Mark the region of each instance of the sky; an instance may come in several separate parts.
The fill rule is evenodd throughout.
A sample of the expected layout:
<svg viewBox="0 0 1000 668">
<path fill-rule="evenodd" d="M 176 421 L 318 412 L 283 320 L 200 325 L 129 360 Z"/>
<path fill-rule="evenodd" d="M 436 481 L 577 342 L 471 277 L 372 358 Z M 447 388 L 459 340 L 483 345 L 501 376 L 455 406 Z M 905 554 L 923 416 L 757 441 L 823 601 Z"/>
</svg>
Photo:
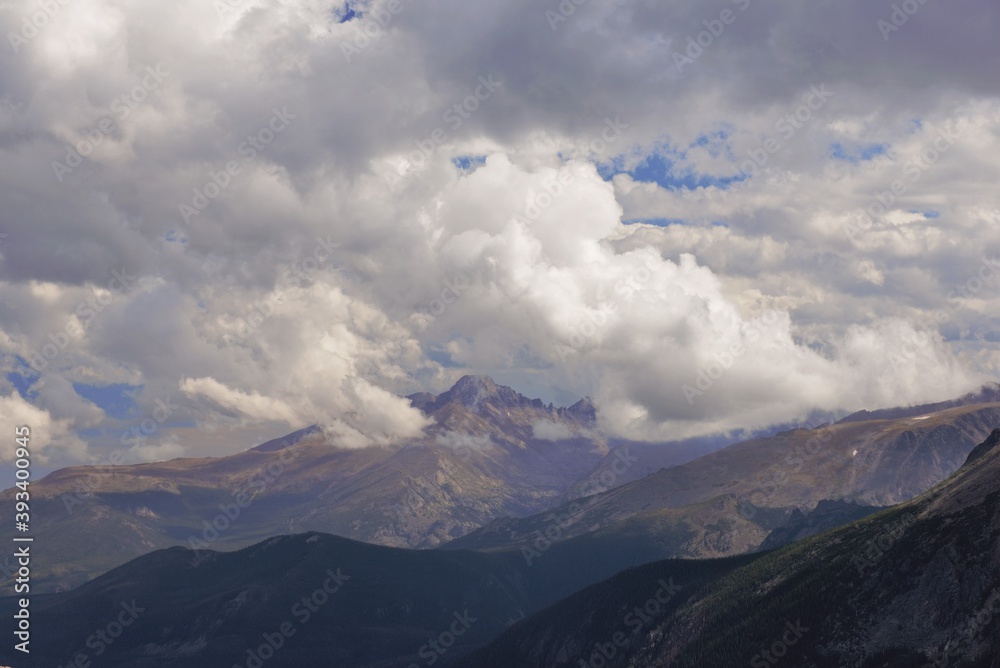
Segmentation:
<svg viewBox="0 0 1000 668">
<path fill-rule="evenodd" d="M 234 452 L 309 424 L 322 424 L 342 447 L 391 445 L 419 435 L 427 420 L 402 397 L 417 391 L 441 392 L 465 373 L 487 374 L 525 394 L 566 405 L 591 395 L 607 435 L 656 442 L 802 421 L 815 414 L 952 399 L 1000 376 L 1000 112 L 1000 5 L 984 0 L 826 0 L 598 1 L 319 0 L 6 0 L 0 9 L 0 238 L 0 453 L 10 461 L 15 425 L 32 427 L 34 461 L 43 466 L 153 460 Z"/>
</svg>

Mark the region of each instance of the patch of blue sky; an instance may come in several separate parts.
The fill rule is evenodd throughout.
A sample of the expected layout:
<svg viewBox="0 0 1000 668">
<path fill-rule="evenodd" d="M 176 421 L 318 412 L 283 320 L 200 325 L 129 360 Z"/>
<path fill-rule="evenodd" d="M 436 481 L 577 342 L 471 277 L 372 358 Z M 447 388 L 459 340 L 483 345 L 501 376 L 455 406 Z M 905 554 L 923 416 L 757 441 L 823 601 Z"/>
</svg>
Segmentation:
<svg viewBox="0 0 1000 668">
<path fill-rule="evenodd" d="M 457 368 L 462 365 L 454 360 L 451 354 L 447 351 L 439 348 L 428 350 L 428 358 L 446 368 Z"/>
<path fill-rule="evenodd" d="M 665 227 L 672 225 L 683 225 L 687 222 L 682 219 L 655 217 L 644 218 L 641 217 L 624 220 L 621 222 L 626 225 L 635 224 L 644 224 Z"/>
<path fill-rule="evenodd" d="M 337 7 L 332 10 L 333 14 L 341 24 L 362 17 L 362 12 L 356 0 L 347 0 L 342 7 Z"/>
<path fill-rule="evenodd" d="M 118 383 L 106 385 L 93 385 L 82 383 L 73 383 L 73 388 L 78 395 L 97 405 L 110 417 L 117 419 L 125 420 L 136 416 L 138 408 L 134 398 L 142 389 L 142 385 L 133 385 L 122 383 Z"/>
<path fill-rule="evenodd" d="M 151 416 L 143 417 L 141 421 L 138 415 L 134 415 L 122 425 L 110 427 L 92 427 L 74 430 L 76 434 L 86 440 L 108 440 L 117 445 L 139 444 L 137 433 L 132 430 L 136 428 L 142 429 L 142 422 L 147 421 L 147 430 L 149 430 L 148 420 Z M 198 425 L 195 421 L 188 419 L 186 420 L 170 421 L 163 423 L 158 423 L 157 431 L 164 429 L 193 429 Z"/>
<path fill-rule="evenodd" d="M 30 371 L 25 361 L 24 366 L 26 371 L 11 371 L 6 374 L 6 378 L 14 387 L 22 398 L 28 401 L 32 401 L 38 397 L 39 391 L 30 389 L 38 379 L 39 375 Z"/>
<path fill-rule="evenodd" d="M 830 145 L 830 154 L 833 159 L 855 163 L 872 160 L 877 156 L 885 154 L 889 148 L 889 144 L 884 144 L 880 143 L 864 145 L 850 146 L 846 146 L 839 142 L 836 142 Z"/>
<path fill-rule="evenodd" d="M 189 241 L 186 235 L 173 229 L 169 229 L 163 236 L 164 240 L 168 242 L 174 243 L 187 244 Z"/>
<path fill-rule="evenodd" d="M 668 190 L 692 190 L 711 187 L 726 189 L 733 183 L 743 181 L 749 178 L 749 174 L 740 174 L 729 176 L 719 176 L 697 173 L 688 168 L 679 167 L 678 163 L 684 158 L 683 152 L 672 151 L 673 158 L 662 149 L 647 155 L 631 167 L 628 167 L 625 156 L 617 156 L 609 162 L 597 164 L 597 169 L 602 178 L 609 180 L 618 174 L 628 174 L 634 181 L 656 184 Z"/>
<path fill-rule="evenodd" d="M 732 144 L 728 141 L 733 132 L 732 128 L 727 126 L 717 130 L 699 135 L 690 145 L 689 148 L 700 147 L 705 149 L 711 157 L 717 158 L 723 155 L 731 160 L 736 159 L 732 149 Z"/>
<path fill-rule="evenodd" d="M 473 171 L 484 164 L 487 156 L 483 155 L 467 155 L 455 157 L 451 160 L 452 164 L 458 169 L 462 171 Z"/>
</svg>

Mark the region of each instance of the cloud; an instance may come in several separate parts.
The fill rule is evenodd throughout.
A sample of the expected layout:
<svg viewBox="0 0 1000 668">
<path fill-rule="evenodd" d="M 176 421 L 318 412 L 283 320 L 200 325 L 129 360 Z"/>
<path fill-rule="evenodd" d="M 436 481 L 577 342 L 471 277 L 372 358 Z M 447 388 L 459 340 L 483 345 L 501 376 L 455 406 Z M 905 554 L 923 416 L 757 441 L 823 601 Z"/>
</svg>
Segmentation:
<svg viewBox="0 0 1000 668">
<path fill-rule="evenodd" d="M 521 1 L 408 3 L 380 25 L 389 3 L 379 0 L 345 23 L 324 2 L 243 2 L 222 13 L 204 2 L 155 3 L 90 0 L 64 6 L 24 44 L 0 52 L 0 203 L 0 350 L 4 374 L 37 366 L 29 399 L 7 398 L 52 430 L 52 456 L 64 464 L 96 457 L 115 444 L 122 425 L 73 393 L 72 383 L 135 385 L 142 416 L 170 396 L 181 404 L 162 438 L 179 426 L 228 435 L 323 424 L 344 446 L 395 443 L 420 434 L 427 420 L 397 395 L 442 388 L 462 367 L 493 374 L 553 398 L 595 397 L 603 427 L 612 434 L 655 439 L 791 421 L 811 413 L 948 398 L 998 374 L 1000 279 L 979 269 L 999 253 L 1000 91 L 995 75 L 997 5 L 979 0 L 925 5 L 886 40 L 878 24 L 892 9 L 858 0 L 803 3 L 745 0 L 709 7 L 638 0 L 584 4 L 553 26 L 546 13 L 560 4 Z M 673 64 L 724 7 L 737 17 L 685 67 Z M 0 32 L 20 35 L 37 6 L 18 0 L 0 9 Z M 704 390 L 697 380 L 729 355 L 734 359 Z M 655 181 L 636 168 L 656 155 L 664 172 Z M 461 156 L 487 156 L 463 171 L 452 160 Z M 498 82 L 489 96 L 475 94 L 483 79 Z M 817 106 L 816 87 L 832 93 Z M 180 206 L 198 203 L 186 221 Z"/>
<path fill-rule="evenodd" d="M 71 431 L 72 421 L 54 419 L 48 412 L 38 408 L 17 395 L 0 396 L 0 429 L 9 436 L 3 445 L 2 455 L 5 461 L 13 461 L 15 452 L 18 445 L 15 441 L 15 429 L 27 426 L 29 430 L 29 446 L 32 461 L 44 465 L 57 456 L 74 458 L 83 456 L 86 448 L 85 443 Z"/>
<path fill-rule="evenodd" d="M 535 438 L 543 440 L 555 441 L 573 438 L 573 432 L 565 425 L 549 421 L 541 421 L 533 425 L 533 434 Z"/>
<path fill-rule="evenodd" d="M 202 395 L 223 407 L 251 418 L 262 420 L 277 419 L 291 424 L 302 423 L 302 417 L 286 403 L 280 400 L 263 396 L 255 392 L 248 394 L 228 387 L 211 378 L 202 378 L 196 379 L 186 378 L 180 384 L 181 391 L 190 395 Z"/>
<path fill-rule="evenodd" d="M 495 444 L 488 434 L 480 436 L 462 432 L 450 431 L 445 431 L 438 434 L 435 439 L 436 443 L 452 449 L 460 456 L 467 458 L 474 452 L 480 453 L 488 451 L 494 448 Z"/>
</svg>

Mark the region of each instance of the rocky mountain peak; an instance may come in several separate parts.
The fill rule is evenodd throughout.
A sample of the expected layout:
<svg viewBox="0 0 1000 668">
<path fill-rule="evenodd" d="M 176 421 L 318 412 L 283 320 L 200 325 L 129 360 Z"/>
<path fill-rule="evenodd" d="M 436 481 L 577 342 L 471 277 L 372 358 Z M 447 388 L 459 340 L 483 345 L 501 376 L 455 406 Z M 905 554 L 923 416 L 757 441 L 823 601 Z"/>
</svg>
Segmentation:
<svg viewBox="0 0 1000 668">
<path fill-rule="evenodd" d="M 412 404 L 426 413 L 431 413 L 448 404 L 459 404 L 472 410 L 480 409 L 487 405 L 500 409 L 508 409 L 519 406 L 531 406 L 541 409 L 545 408 L 544 404 L 538 399 L 531 400 L 507 386 L 499 385 L 489 376 L 481 375 L 464 375 L 449 390 L 437 396 L 424 393 L 413 394 L 409 398 Z"/>
<path fill-rule="evenodd" d="M 511 416 L 515 409 L 519 411 L 520 417 L 514 419 L 531 422 L 540 419 L 572 422 L 582 424 L 592 424 L 596 422 L 596 409 L 589 396 L 568 407 L 556 407 L 537 398 L 531 399 L 504 385 L 497 384 L 491 377 L 483 375 L 464 375 L 450 389 L 438 395 L 422 392 L 409 395 L 410 404 L 429 416 L 448 406 L 460 406 L 482 416 Z"/>
<path fill-rule="evenodd" d="M 460 378 L 451 389 L 442 395 L 448 397 L 449 401 L 457 402 L 469 407 L 474 407 L 489 399 L 498 398 L 501 394 L 501 387 L 514 395 L 520 396 L 510 388 L 497 385 L 489 376 L 481 375 L 465 375 Z"/>
<path fill-rule="evenodd" d="M 568 408 L 566 412 L 592 422 L 596 421 L 597 416 L 596 412 L 596 408 L 590 397 L 585 397 Z"/>
</svg>

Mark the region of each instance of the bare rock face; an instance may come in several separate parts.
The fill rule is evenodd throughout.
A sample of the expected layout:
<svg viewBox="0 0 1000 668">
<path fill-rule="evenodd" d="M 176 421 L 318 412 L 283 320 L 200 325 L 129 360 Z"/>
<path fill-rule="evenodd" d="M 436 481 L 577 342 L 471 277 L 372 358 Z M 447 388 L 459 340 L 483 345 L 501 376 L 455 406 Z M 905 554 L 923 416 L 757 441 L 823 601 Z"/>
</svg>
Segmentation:
<svg viewBox="0 0 1000 668">
<path fill-rule="evenodd" d="M 606 441 L 593 431 L 595 413 L 588 400 L 566 409 L 526 397 L 483 376 L 465 376 L 440 396 L 423 393 L 409 399 L 433 419 L 422 437 L 390 446 L 359 449 L 342 448 L 315 425 L 229 457 L 177 460 L 132 466 L 63 468 L 32 485 L 37 510 L 36 543 L 46 547 L 46 561 L 34 573 L 42 590 L 70 587 L 152 549 L 180 546 L 235 549 L 278 534 L 316 530 L 383 545 L 399 547 L 434 547 L 476 529 L 498 517 L 528 515 L 560 503 L 573 483 L 594 467 L 609 450 Z"/>
</svg>

